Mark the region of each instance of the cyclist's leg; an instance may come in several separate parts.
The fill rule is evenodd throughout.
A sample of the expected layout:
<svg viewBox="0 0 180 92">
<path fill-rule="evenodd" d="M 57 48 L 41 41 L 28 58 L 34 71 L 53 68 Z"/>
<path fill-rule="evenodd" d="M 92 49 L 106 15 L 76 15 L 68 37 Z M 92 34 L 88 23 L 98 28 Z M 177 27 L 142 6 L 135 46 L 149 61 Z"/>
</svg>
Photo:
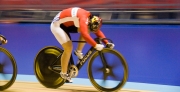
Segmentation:
<svg viewBox="0 0 180 92">
<path fill-rule="evenodd" d="M 75 51 L 75 53 L 78 57 L 80 59 L 84 58 L 83 57 L 83 55 L 82 51 L 86 43 L 82 42 L 79 42 Z M 81 34 L 79 37 L 79 41 L 85 41 L 85 40 L 82 36 Z M 80 56 L 78 56 L 78 55 L 79 55 Z"/>
<path fill-rule="evenodd" d="M 67 73 L 67 70 L 69 69 L 67 69 L 70 57 L 72 52 L 73 46 L 72 42 L 68 36 L 65 32 L 61 27 L 59 27 L 58 23 L 54 22 L 55 23 L 51 23 L 51 30 L 53 34 L 57 40 L 62 46 L 64 51 L 61 57 L 61 65 L 62 69 L 61 74 L 62 78 L 67 79 L 65 77 Z M 64 77 L 62 76 L 64 73 L 65 76 Z"/>
<path fill-rule="evenodd" d="M 61 63 L 63 66 L 62 67 L 62 71 L 63 73 L 67 73 L 67 69 L 70 58 L 72 51 L 73 46 L 72 45 L 72 41 L 70 41 L 63 43 L 62 46 L 64 50 L 64 51 L 61 57 Z"/>
<path fill-rule="evenodd" d="M 83 58 L 83 54 L 82 51 L 85 45 L 85 43 L 83 43 L 79 42 L 75 51 L 75 53 L 79 59 L 82 59 Z M 82 34 L 81 36 L 80 34 L 79 41 L 85 41 L 83 37 L 82 38 Z"/>
</svg>

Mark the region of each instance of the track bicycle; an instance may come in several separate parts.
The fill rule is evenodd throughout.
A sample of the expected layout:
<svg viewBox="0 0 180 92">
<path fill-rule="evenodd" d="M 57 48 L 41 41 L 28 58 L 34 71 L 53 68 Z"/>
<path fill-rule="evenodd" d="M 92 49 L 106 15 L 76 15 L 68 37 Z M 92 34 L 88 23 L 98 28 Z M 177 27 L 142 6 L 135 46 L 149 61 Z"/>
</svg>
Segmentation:
<svg viewBox="0 0 180 92">
<path fill-rule="evenodd" d="M 2 47 L 2 46 L 1 44 L 0 51 L 0 91 L 2 91 L 7 89 L 12 86 L 16 79 L 17 73 L 17 65 L 15 59 L 11 53 L 6 49 Z M 1 38 L 2 36 L 5 40 L 6 39 L 5 37 L 1 35 Z"/>
<path fill-rule="evenodd" d="M 128 66 L 125 59 L 124 58 L 119 52 L 106 46 L 102 51 L 98 51 L 93 48 L 95 47 L 91 47 L 84 56 L 77 64 L 74 63 L 72 55 L 71 56 L 70 61 L 68 67 L 69 67 L 68 74 L 72 77 L 70 78 L 75 78 L 78 74 L 78 72 L 89 58 L 88 65 L 88 75 L 89 79 L 94 87 L 99 91 L 104 92 L 112 92 L 120 90 L 124 85 L 126 82 L 128 78 Z M 44 86 L 48 88 L 57 88 L 61 86 L 65 83 L 65 80 L 60 77 L 61 68 L 60 59 L 63 52 L 63 50 L 58 47 L 54 46 L 47 46 L 43 48 L 37 53 L 37 54 L 35 58 L 34 65 L 34 70 L 36 77 L 40 83 Z M 102 39 L 98 38 L 93 39 L 98 43 L 100 43 L 101 44 L 103 40 L 110 40 L 112 44 L 112 40 L 105 38 Z M 79 41 L 72 41 L 75 42 L 81 42 Z"/>
</svg>

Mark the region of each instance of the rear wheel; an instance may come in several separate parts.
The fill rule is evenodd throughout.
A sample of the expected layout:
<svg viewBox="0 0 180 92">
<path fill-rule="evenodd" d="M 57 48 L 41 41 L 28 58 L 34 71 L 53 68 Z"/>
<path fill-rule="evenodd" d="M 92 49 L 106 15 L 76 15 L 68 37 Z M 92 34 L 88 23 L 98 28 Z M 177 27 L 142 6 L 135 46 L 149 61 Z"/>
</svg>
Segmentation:
<svg viewBox="0 0 180 92">
<path fill-rule="evenodd" d="M 88 66 L 88 72 L 89 78 L 94 87 L 100 91 L 112 92 L 115 91 L 119 90 L 123 87 L 127 80 L 128 76 L 128 67 L 126 62 L 124 58 L 120 53 L 115 50 L 107 48 L 106 48 L 101 51 L 104 59 L 102 62 L 102 59 L 98 51 L 93 54 L 89 61 Z M 106 61 L 107 65 L 103 62 L 103 61 Z"/>
<path fill-rule="evenodd" d="M 0 91 L 2 91 L 10 87 L 15 82 L 17 74 L 17 67 L 16 62 L 14 58 L 10 52 L 4 48 L 0 47 Z"/>
<path fill-rule="evenodd" d="M 60 77 L 60 74 L 57 74 L 61 72 L 59 71 L 56 72 L 51 70 L 50 67 L 53 62 L 55 62 L 54 65 L 59 65 L 60 67 L 60 61 L 59 59 L 56 63 L 57 57 L 63 53 L 63 49 L 62 51 L 60 48 L 53 46 L 48 46 L 50 47 L 46 47 L 40 50 L 35 59 L 34 66 L 34 68 L 35 74 L 40 83 L 46 87 L 51 88 L 57 88 L 63 85 L 64 84 L 64 80 Z"/>
</svg>

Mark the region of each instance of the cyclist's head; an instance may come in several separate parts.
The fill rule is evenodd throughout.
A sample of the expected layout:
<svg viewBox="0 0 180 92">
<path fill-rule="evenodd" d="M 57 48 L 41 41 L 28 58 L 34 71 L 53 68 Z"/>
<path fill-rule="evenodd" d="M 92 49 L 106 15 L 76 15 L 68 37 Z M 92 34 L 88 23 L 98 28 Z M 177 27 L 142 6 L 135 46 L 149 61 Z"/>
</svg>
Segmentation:
<svg viewBox="0 0 180 92">
<path fill-rule="evenodd" d="M 92 16 L 94 15 L 90 16 L 89 24 L 88 25 L 91 32 L 95 32 L 99 30 L 102 24 L 102 19 L 100 17 L 96 16 Z"/>
</svg>

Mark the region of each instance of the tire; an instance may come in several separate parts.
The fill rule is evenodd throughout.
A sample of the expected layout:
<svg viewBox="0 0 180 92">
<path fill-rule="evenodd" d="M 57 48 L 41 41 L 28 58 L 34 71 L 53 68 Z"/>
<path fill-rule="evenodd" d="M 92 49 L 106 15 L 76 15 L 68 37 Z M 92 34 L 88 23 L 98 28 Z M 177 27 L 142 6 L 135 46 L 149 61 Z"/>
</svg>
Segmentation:
<svg viewBox="0 0 180 92">
<path fill-rule="evenodd" d="M 16 79 L 17 73 L 17 65 L 15 60 L 11 53 L 9 51 L 2 47 L 0 47 L 0 91 L 2 91 L 6 89 L 7 89 L 12 86 Z"/>
<path fill-rule="evenodd" d="M 126 62 L 124 58 L 118 51 L 109 48 L 105 48 L 100 52 L 102 52 L 107 63 L 108 68 L 104 69 L 103 70 L 104 64 L 101 59 L 98 51 L 97 51 L 93 54 L 89 60 L 88 67 L 88 75 L 91 82 L 94 87 L 98 90 L 102 92 L 114 92 L 119 90 L 123 87 L 127 80 L 128 76 L 128 67 Z"/>
<path fill-rule="evenodd" d="M 52 62 L 53 62 L 58 59 L 57 58 L 60 54 L 64 53 L 62 52 L 64 51 L 59 48 L 54 46 L 49 46 L 47 47 L 46 47 L 40 50 L 36 56 L 34 64 L 34 70 L 36 77 L 40 83 L 44 86 L 48 88 L 57 88 L 63 85 L 64 84 L 64 80 L 60 77 L 60 74 L 56 73 L 53 71 L 52 71 L 48 68 Z M 60 61 L 58 61 L 54 64 L 59 65 L 60 65 Z"/>
</svg>

